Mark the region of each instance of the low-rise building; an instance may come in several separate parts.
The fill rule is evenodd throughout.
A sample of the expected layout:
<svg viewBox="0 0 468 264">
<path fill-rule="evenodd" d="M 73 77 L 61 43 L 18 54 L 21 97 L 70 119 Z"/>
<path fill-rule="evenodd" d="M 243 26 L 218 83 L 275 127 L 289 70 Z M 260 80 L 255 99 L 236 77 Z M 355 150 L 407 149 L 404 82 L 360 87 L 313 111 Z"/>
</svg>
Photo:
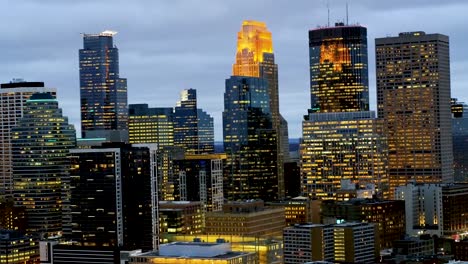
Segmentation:
<svg viewBox="0 0 468 264">
<path fill-rule="evenodd" d="M 145 264 L 149 263 L 174 264 L 180 263 L 189 264 L 201 263 L 220 264 L 257 264 L 257 257 L 255 253 L 232 251 L 229 243 L 212 243 L 190 242 L 176 242 L 172 243 L 161 245 L 159 251 L 148 252 L 134 255 L 130 257 L 129 264 Z"/>
<path fill-rule="evenodd" d="M 163 239 L 166 234 L 198 234 L 202 232 L 204 227 L 204 218 L 201 201 L 159 201 L 160 234 Z"/>
</svg>

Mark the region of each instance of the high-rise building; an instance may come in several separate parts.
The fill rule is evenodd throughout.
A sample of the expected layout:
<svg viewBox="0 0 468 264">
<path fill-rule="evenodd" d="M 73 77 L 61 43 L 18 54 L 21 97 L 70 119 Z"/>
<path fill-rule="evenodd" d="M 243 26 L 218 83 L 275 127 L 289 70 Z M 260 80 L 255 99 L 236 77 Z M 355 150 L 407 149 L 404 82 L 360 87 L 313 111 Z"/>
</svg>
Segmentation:
<svg viewBox="0 0 468 264">
<path fill-rule="evenodd" d="M 197 109 L 198 121 L 197 119 L 198 125 L 198 145 L 199 153 L 214 153 L 214 120 L 211 116 L 201 109 Z"/>
<path fill-rule="evenodd" d="M 103 137 L 113 141 L 126 141 L 128 136 L 127 80 L 119 77 L 119 59 L 118 50 L 113 41 L 113 36 L 117 33 L 112 31 L 105 31 L 98 34 L 83 34 L 83 49 L 79 49 L 80 85 L 81 111 L 81 132 L 83 138 L 96 138 Z"/>
<path fill-rule="evenodd" d="M 307 120 L 303 121 L 303 141 L 301 145 L 301 168 L 303 192 L 314 199 L 331 200 L 338 200 L 338 192 L 342 187 L 342 180 L 349 180 L 363 189 L 371 183 L 376 189 L 378 196 L 384 198 L 388 198 L 388 182 L 385 161 L 386 157 L 384 139 L 381 132 L 381 121 L 375 118 L 375 113 L 370 111 L 352 112 L 310 113 Z"/>
<path fill-rule="evenodd" d="M 443 233 L 443 221 L 442 192 L 442 187 L 438 184 L 420 184 L 416 185 L 411 183 L 404 186 L 400 186 L 395 189 L 395 200 L 405 200 L 406 234 L 412 236 L 416 236 L 424 234 L 436 235 L 440 237 Z"/>
<path fill-rule="evenodd" d="M 343 23 L 336 23 L 334 27 L 317 28 L 309 31 L 310 74 L 311 88 L 311 111 L 315 113 L 369 111 L 367 37 L 367 28 L 357 25 L 346 25 Z"/>
<path fill-rule="evenodd" d="M 129 143 L 133 144 L 148 143 L 157 143 L 159 147 L 170 146 L 174 146 L 174 133 L 173 112 L 173 108 L 168 107 L 160 108 L 149 108 L 147 104 L 129 104 Z"/>
<path fill-rule="evenodd" d="M 12 161 L 11 138 L 12 138 L 11 129 L 17 125 L 18 121 L 23 115 L 23 110 L 27 100 L 29 99 L 32 94 L 39 92 L 48 92 L 55 96 L 56 94 L 56 89 L 44 87 L 44 82 L 26 82 L 20 79 L 16 79 L 12 81 L 13 82 L 1 84 L 0 89 L 0 120 L 1 118 L 0 127 L 0 197 L 4 196 L 11 199 L 13 188 Z"/>
<path fill-rule="evenodd" d="M 468 155 L 465 154 L 468 148 L 468 105 L 462 102 L 458 102 L 457 99 L 452 98 L 452 122 L 453 138 L 452 136 L 453 144 L 454 170 L 454 181 L 460 183 L 468 183 Z"/>
<path fill-rule="evenodd" d="M 81 246 L 110 247 L 121 247 L 127 249 L 136 249 L 151 250 L 157 247 L 158 240 L 156 162 L 156 146 L 151 144 L 138 144 L 132 145 L 121 143 L 106 143 L 99 147 L 72 149 L 69 155 L 71 166 L 71 198 L 70 202 L 71 214 L 71 225 L 64 227 L 64 236 Z"/>
<path fill-rule="evenodd" d="M 288 122 L 280 115 L 279 106 L 278 71 L 278 67 L 275 61 L 273 50 L 272 35 L 268 30 L 264 22 L 247 20 L 242 23 L 241 29 L 238 33 L 236 58 L 233 67 L 233 76 L 258 77 L 266 80 L 267 84 L 267 90 L 269 98 L 268 102 L 272 117 L 272 126 L 276 133 L 276 139 L 278 167 L 278 177 L 279 197 L 282 198 L 285 196 L 284 185 L 283 162 L 289 160 Z"/>
<path fill-rule="evenodd" d="M 8 230 L 0 229 L 0 263 L 14 264 L 33 263 L 39 263 L 39 247 L 37 239 L 30 236 L 26 236 L 17 231 Z"/>
<path fill-rule="evenodd" d="M 27 232 L 39 234 L 44 237 L 62 234 L 62 222 L 64 226 L 68 220 L 69 185 L 69 163 L 67 157 L 70 148 L 74 147 L 76 143 L 75 127 L 68 124 L 68 118 L 63 116 L 57 100 L 51 93 L 35 93 L 25 102 L 23 114 L 11 132 L 14 196 L 16 206 L 25 208 L 28 223 Z"/>
<path fill-rule="evenodd" d="M 214 135 L 213 118 L 201 109 L 197 109 L 197 94 L 195 89 L 188 89 L 181 92 L 181 96 L 174 109 L 174 145 L 184 148 L 187 154 L 193 154 L 214 153 Z"/>
<path fill-rule="evenodd" d="M 224 96 L 223 127 L 224 150 L 227 155 L 226 168 L 224 183 L 225 196 L 230 200 L 255 199 L 261 199 L 267 201 L 273 201 L 280 198 L 280 181 L 277 169 L 278 164 L 276 132 L 272 125 L 272 118 L 270 108 L 267 81 L 261 78 L 233 76 L 226 80 L 226 90 Z"/>
<path fill-rule="evenodd" d="M 186 154 L 183 159 L 178 159 L 174 160 L 174 164 L 176 176 L 178 176 L 177 192 L 181 201 L 201 201 L 203 212 L 210 211 L 221 211 L 224 202 L 223 183 L 223 165 L 226 160 L 226 154 L 208 154 L 190 155 Z"/>
<path fill-rule="evenodd" d="M 409 182 L 414 181 L 418 183 L 453 183 L 452 118 L 451 120 L 450 94 L 449 37 L 441 34 L 426 34 L 422 32 L 401 33 L 396 37 L 376 38 L 377 98 L 378 116 L 384 119 L 385 131 L 388 141 L 388 168 L 391 192 L 393 193 L 395 187 L 405 185 Z"/>
<path fill-rule="evenodd" d="M 382 121 L 375 118 L 375 113 L 369 110 L 367 45 L 367 28 L 357 25 L 346 25 L 342 23 L 336 23 L 334 27 L 317 28 L 309 31 L 310 70 L 311 90 L 311 108 L 303 123 L 303 140 L 301 144 L 301 164 L 302 190 L 304 194 L 317 199 L 338 199 L 337 191 L 342 188 L 341 184 L 342 180 L 348 180 L 362 188 L 370 184 L 376 188 L 377 196 L 388 198 L 388 183 L 386 169 L 386 148 L 382 130 Z"/>
<path fill-rule="evenodd" d="M 185 235 L 200 234 L 204 228 L 204 213 L 202 209 L 203 206 L 201 202 L 197 201 L 159 201 L 159 219 L 160 227 L 161 241 L 165 241 L 167 235 L 175 235 L 173 234 Z"/>
<path fill-rule="evenodd" d="M 448 185 L 442 186 L 442 203 L 443 217 L 442 215 L 443 222 L 443 226 L 444 236 L 448 237 L 464 239 L 468 237 L 468 223 L 467 219 L 468 211 L 468 184 L 456 184 L 452 185 Z"/>
</svg>

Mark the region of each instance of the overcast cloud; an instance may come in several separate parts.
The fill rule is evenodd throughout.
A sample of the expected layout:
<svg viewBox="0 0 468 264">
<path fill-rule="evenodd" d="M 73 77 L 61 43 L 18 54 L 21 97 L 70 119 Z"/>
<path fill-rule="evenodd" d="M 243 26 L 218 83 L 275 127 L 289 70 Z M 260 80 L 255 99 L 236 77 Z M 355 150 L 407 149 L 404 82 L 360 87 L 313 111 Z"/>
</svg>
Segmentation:
<svg viewBox="0 0 468 264">
<path fill-rule="evenodd" d="M 198 106 L 214 116 L 216 140 L 222 140 L 222 121 L 224 82 L 230 75 L 235 54 L 237 33 L 243 20 L 250 19 L 265 21 L 273 36 L 276 61 L 279 66 L 280 96 L 280 110 L 289 123 L 290 137 L 296 138 L 301 136 L 301 121 L 309 106 L 308 30 L 327 23 L 327 1 L 323 0 L 35 0 L 0 0 L 0 82 L 7 82 L 14 78 L 23 78 L 29 81 L 44 81 L 48 87 L 57 87 L 60 106 L 79 130 L 79 92 L 78 51 L 82 46 L 81 33 L 97 33 L 107 29 L 118 31 L 114 41 L 120 51 L 120 76 L 128 79 L 129 103 L 148 103 L 151 107 L 174 106 L 182 89 L 195 88 L 198 93 Z M 464 0 L 349 0 L 350 23 L 360 23 L 368 28 L 371 109 L 375 109 L 375 82 L 374 39 L 407 31 L 424 31 L 428 33 L 442 33 L 450 36 L 452 96 L 468 102 L 467 84 L 468 54 L 468 29 L 467 25 L 468 1 Z M 330 0 L 331 14 L 330 22 L 334 23 L 344 18 L 346 0 Z"/>
</svg>

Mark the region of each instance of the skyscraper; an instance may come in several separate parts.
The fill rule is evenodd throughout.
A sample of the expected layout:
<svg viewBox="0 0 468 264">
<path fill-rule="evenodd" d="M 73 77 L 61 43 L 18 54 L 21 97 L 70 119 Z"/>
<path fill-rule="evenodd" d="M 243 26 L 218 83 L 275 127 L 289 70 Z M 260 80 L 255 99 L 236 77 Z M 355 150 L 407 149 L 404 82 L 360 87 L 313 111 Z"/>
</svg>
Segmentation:
<svg viewBox="0 0 468 264">
<path fill-rule="evenodd" d="M 461 102 L 457 102 L 457 99 L 452 99 L 452 113 L 453 143 L 454 169 L 454 178 L 455 182 L 464 183 L 468 183 L 468 155 L 465 155 L 466 151 L 468 148 L 468 105 Z"/>
<path fill-rule="evenodd" d="M 56 94 L 56 89 L 44 87 L 44 82 L 27 82 L 20 80 L 14 80 L 10 83 L 1 84 L 0 93 L 0 145 L 0 196 L 12 197 L 13 187 L 12 161 L 11 138 L 11 129 L 17 125 L 18 121 L 23 115 L 24 106 L 32 94 L 39 92 L 48 92 L 55 96 Z"/>
<path fill-rule="evenodd" d="M 426 34 L 422 32 L 401 33 L 396 37 L 376 38 L 377 95 L 378 115 L 385 120 L 385 130 L 388 141 L 389 154 L 388 163 L 391 192 L 396 187 L 404 185 L 412 181 L 420 183 L 447 183 L 453 181 L 452 122 L 450 110 L 450 77 L 449 54 L 449 37 L 439 34 Z"/>
<path fill-rule="evenodd" d="M 317 28 L 309 31 L 310 72 L 311 90 L 311 111 L 314 113 L 368 111 L 369 107 L 368 80 L 367 29 L 361 26 L 350 26 L 343 23 L 336 23 L 334 27 Z"/>
<path fill-rule="evenodd" d="M 173 108 L 169 107 L 161 107 L 149 108 L 147 104 L 129 104 L 129 143 L 157 143 L 159 147 L 168 146 L 174 146 L 174 131 L 173 112 Z"/>
<path fill-rule="evenodd" d="M 178 101 L 174 110 L 174 144 L 177 146 L 183 147 L 187 153 L 194 154 L 198 154 L 198 128 L 197 105 L 197 95 L 195 89 L 186 89 L 181 92 L 180 97 L 180 101 Z"/>
<path fill-rule="evenodd" d="M 382 130 L 382 121 L 375 119 L 375 112 L 369 110 L 367 44 L 367 28 L 357 25 L 346 25 L 342 23 L 336 23 L 334 27 L 317 28 L 309 31 L 311 98 L 311 108 L 303 123 L 303 141 L 301 145 L 301 164 L 302 188 L 304 193 L 312 198 L 323 199 L 337 199 L 337 192 L 341 187 L 341 180 L 348 179 L 360 188 L 365 188 L 370 184 L 376 188 L 377 194 L 381 197 L 388 197 L 388 183 L 386 169 L 386 148 Z"/>
<path fill-rule="evenodd" d="M 279 198 L 279 177 L 277 171 L 277 152 L 276 132 L 272 125 L 272 118 L 270 108 L 267 82 L 264 78 L 234 76 L 226 80 L 226 90 L 224 96 L 223 127 L 224 149 L 227 155 L 226 168 L 224 183 L 225 195 L 230 200 L 255 199 L 262 199 L 266 201 L 272 201 Z"/>
<path fill-rule="evenodd" d="M 113 43 L 113 37 L 117 32 L 105 31 L 98 34 L 83 34 L 83 49 L 79 49 L 80 83 L 81 113 L 81 131 L 83 138 L 104 137 L 114 141 L 127 141 L 128 134 L 127 80 L 119 77 L 119 61 L 118 50 Z"/>
<path fill-rule="evenodd" d="M 75 131 L 72 125 L 68 125 L 68 119 L 62 115 L 62 111 L 58 106 L 58 102 L 51 93 L 34 93 L 26 102 L 23 112 L 23 116 L 12 130 L 12 140 L 14 197 L 16 206 L 24 207 L 26 211 L 28 224 L 27 233 L 37 233 L 45 236 L 62 234 L 62 222 L 68 222 L 67 208 L 69 199 L 69 165 L 67 157 L 70 148 L 75 147 Z"/>
<path fill-rule="evenodd" d="M 198 145 L 199 153 L 214 153 L 214 120 L 211 116 L 201 109 L 197 109 L 198 141 Z"/>
<path fill-rule="evenodd" d="M 269 98 L 269 106 L 272 117 L 272 125 L 276 132 L 277 152 L 279 197 L 284 197 L 285 193 L 284 188 L 284 177 L 283 164 L 285 160 L 289 160 L 289 147 L 287 121 L 281 115 L 279 110 L 278 67 L 275 63 L 272 40 L 272 34 L 268 30 L 264 22 L 249 20 L 242 22 L 242 27 L 238 34 L 236 59 L 233 65 L 233 76 L 259 77 L 267 80 L 267 90 Z"/>
<path fill-rule="evenodd" d="M 70 203 L 72 216 L 71 225 L 64 229 L 65 237 L 74 241 L 81 246 L 108 247 L 122 247 L 126 249 L 136 249 L 151 250 L 157 247 L 158 222 L 157 209 L 158 204 L 157 197 L 156 166 L 156 145 L 148 144 L 141 144 L 132 145 L 121 143 L 104 143 L 103 145 L 91 148 L 75 149 L 70 150 L 69 158 L 71 165 L 71 196 Z"/>
</svg>

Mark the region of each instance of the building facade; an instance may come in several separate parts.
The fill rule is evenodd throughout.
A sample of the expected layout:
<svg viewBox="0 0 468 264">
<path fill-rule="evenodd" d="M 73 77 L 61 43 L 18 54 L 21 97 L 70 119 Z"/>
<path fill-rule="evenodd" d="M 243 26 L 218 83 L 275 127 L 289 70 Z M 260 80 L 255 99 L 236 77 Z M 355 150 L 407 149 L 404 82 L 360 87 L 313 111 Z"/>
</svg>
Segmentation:
<svg viewBox="0 0 468 264">
<path fill-rule="evenodd" d="M 211 116 L 201 109 L 197 109 L 198 135 L 199 147 L 198 145 L 199 153 L 205 153 L 209 154 L 214 153 L 214 120 Z"/>
<path fill-rule="evenodd" d="M 174 108 L 166 107 L 149 108 L 147 104 L 129 104 L 129 143 L 134 144 L 157 143 L 159 147 L 174 146 L 174 132 L 173 109 Z"/>
<path fill-rule="evenodd" d="M 81 113 L 81 128 L 82 138 L 95 138 L 104 137 L 114 141 L 126 141 L 128 136 L 128 117 L 127 94 L 127 80 L 119 76 L 119 60 L 118 49 L 114 46 L 113 37 L 117 32 L 105 31 L 98 34 L 83 34 L 83 49 L 79 49 L 80 87 Z"/>
<path fill-rule="evenodd" d="M 289 159 L 288 123 L 281 115 L 279 109 L 278 67 L 275 61 L 273 49 L 272 35 L 264 22 L 249 20 L 245 20 L 242 24 L 241 30 L 238 32 L 236 57 L 233 66 L 233 76 L 256 77 L 265 79 L 267 83 L 268 101 L 272 119 L 272 126 L 276 133 L 276 149 L 278 163 L 277 170 L 278 177 L 279 197 L 282 198 L 285 196 L 284 185 L 283 163 Z"/>
<path fill-rule="evenodd" d="M 0 229 L 0 263 L 13 264 L 38 263 L 39 259 L 39 247 L 37 239 L 36 239 L 31 236 L 26 236 L 17 231 L 9 230 L 4 230 Z"/>
<path fill-rule="evenodd" d="M 457 99 L 452 98 L 452 116 L 453 146 L 454 168 L 454 181 L 458 183 L 468 183 L 468 156 L 464 154 L 468 148 L 468 107 L 465 103 L 459 102 L 458 103 Z"/>
<path fill-rule="evenodd" d="M 42 237 L 62 235 L 62 225 L 68 222 L 69 180 L 69 163 L 67 157 L 69 150 L 76 146 L 76 138 L 74 126 L 68 124 L 68 118 L 63 116 L 57 100 L 52 93 L 35 93 L 29 97 L 25 104 L 22 117 L 18 121 L 16 127 L 12 128 L 11 133 L 14 198 L 15 206 L 21 207 L 25 209 L 27 220 L 27 233 L 36 233 Z"/>
<path fill-rule="evenodd" d="M 200 234 L 204 229 L 204 217 L 205 217 L 202 203 L 197 201 L 159 201 L 159 210 L 160 232 L 162 241 L 166 240 L 168 235 L 187 235 Z"/>
<path fill-rule="evenodd" d="M 372 184 L 376 190 L 376 194 L 382 198 L 388 198 L 389 193 L 386 166 L 386 151 L 384 138 L 381 131 L 382 123 L 375 117 L 375 113 L 370 111 L 358 111 L 354 112 L 310 113 L 307 120 L 303 121 L 303 141 L 301 145 L 301 161 L 302 191 L 313 199 L 332 200 L 337 200 L 339 191 L 342 187 L 342 181 L 347 180 L 361 188 L 366 188 L 366 185 Z"/>
<path fill-rule="evenodd" d="M 75 242 L 80 246 L 111 247 L 121 247 L 127 249 L 136 249 L 151 250 L 157 247 L 158 239 L 157 195 L 156 166 L 156 145 L 132 145 L 121 143 L 107 143 L 99 147 L 76 149 L 70 151 L 69 159 L 71 164 L 71 198 L 70 202 L 71 214 L 71 225 L 64 230 L 66 238 Z"/>
<path fill-rule="evenodd" d="M 0 109 L 1 107 L 0 116 L 1 120 L 0 125 L 0 196 L 8 199 L 12 197 L 13 185 L 12 164 L 12 160 L 11 137 L 12 139 L 11 129 L 17 125 L 18 121 L 23 115 L 23 110 L 27 100 L 29 99 L 32 94 L 40 92 L 48 92 L 55 96 L 56 96 L 56 89 L 52 88 L 45 88 L 43 82 L 27 82 L 15 79 L 10 83 L 5 83 L 0 85 Z"/>
<path fill-rule="evenodd" d="M 224 150 L 227 156 L 224 184 L 225 195 L 228 200 L 251 199 L 261 199 L 267 201 L 272 201 L 279 198 L 280 188 L 280 181 L 277 171 L 278 162 L 277 151 L 276 132 L 272 125 L 272 118 L 269 101 L 268 87 L 265 79 L 254 77 L 243 77 L 234 76 L 226 80 L 226 90 L 224 95 L 223 132 Z"/>
<path fill-rule="evenodd" d="M 449 37 L 439 34 L 427 34 L 423 32 L 400 33 L 397 37 L 376 38 L 377 97 L 378 117 L 384 119 L 385 131 L 388 142 L 388 167 L 390 182 L 390 189 L 392 193 L 396 187 L 405 185 L 409 182 L 426 183 L 453 183 L 452 124 L 450 102 L 450 82 Z"/>
</svg>

